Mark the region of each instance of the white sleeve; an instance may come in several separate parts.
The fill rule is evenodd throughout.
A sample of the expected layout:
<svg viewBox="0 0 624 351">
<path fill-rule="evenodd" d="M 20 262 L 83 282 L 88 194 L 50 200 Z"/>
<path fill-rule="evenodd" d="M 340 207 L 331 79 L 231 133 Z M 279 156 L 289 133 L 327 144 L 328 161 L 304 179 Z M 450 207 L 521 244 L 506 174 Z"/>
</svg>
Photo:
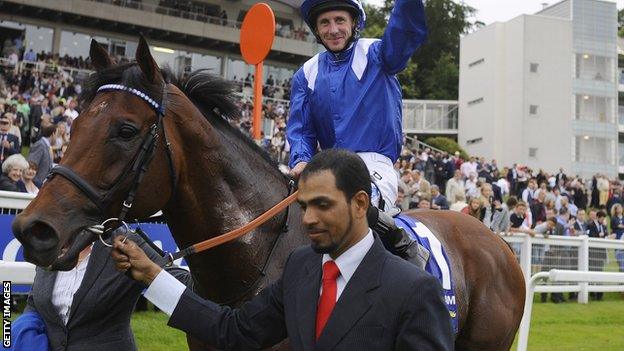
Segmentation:
<svg viewBox="0 0 624 351">
<path fill-rule="evenodd" d="M 169 316 L 171 316 L 181 296 L 186 288 L 187 287 L 163 269 L 157 276 L 144 293 L 144 297 Z"/>
</svg>

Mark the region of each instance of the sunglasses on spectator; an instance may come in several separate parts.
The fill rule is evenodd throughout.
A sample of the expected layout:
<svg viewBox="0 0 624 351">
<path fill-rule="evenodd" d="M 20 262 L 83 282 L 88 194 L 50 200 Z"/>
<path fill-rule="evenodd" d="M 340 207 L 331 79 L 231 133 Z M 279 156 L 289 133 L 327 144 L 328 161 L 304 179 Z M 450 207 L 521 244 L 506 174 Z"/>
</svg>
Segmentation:
<svg viewBox="0 0 624 351">
<path fill-rule="evenodd" d="M 0 121 L 0 125 L 7 125 L 11 123 L 8 121 Z"/>
</svg>

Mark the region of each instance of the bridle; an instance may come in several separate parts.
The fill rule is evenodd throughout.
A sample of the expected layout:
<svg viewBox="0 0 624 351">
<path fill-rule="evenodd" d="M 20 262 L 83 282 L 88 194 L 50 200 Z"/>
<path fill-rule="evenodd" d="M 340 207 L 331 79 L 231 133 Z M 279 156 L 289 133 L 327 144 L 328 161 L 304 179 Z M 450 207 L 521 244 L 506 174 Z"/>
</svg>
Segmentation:
<svg viewBox="0 0 624 351">
<path fill-rule="evenodd" d="M 163 122 L 165 116 L 167 96 L 167 83 L 163 80 L 162 98 L 160 104 L 153 99 L 147 94 L 139 90 L 120 84 L 105 84 L 98 88 L 96 92 L 117 91 L 123 91 L 134 95 L 145 101 L 156 113 L 156 121 L 150 126 L 149 130 L 136 154 L 109 188 L 105 190 L 97 189 L 72 169 L 63 165 L 58 165 L 52 169 L 47 177 L 48 181 L 56 175 L 62 176 L 76 187 L 98 208 L 102 218 L 106 218 L 107 208 L 111 205 L 113 196 L 125 183 L 129 176 L 133 176 L 133 182 L 122 204 L 121 211 L 117 217 L 107 219 L 100 225 L 94 226 L 96 230 L 90 230 L 97 234 L 105 245 L 110 246 L 102 239 L 102 234 L 106 234 L 120 226 L 126 226 L 124 221 L 133 204 L 138 189 L 155 153 L 157 139 L 160 130 L 165 141 L 165 149 L 167 155 L 172 189 L 174 193 L 177 186 L 177 179 L 173 163 L 171 145 L 167 137 Z M 112 222 L 118 222 L 118 226 L 114 228 L 104 228 L 105 225 Z"/>
<path fill-rule="evenodd" d="M 149 127 L 149 131 L 135 156 L 128 164 L 109 189 L 103 191 L 97 189 L 70 168 L 59 164 L 51 170 L 47 178 L 49 180 L 56 175 L 62 176 L 75 186 L 88 198 L 95 204 L 104 219 L 106 215 L 106 210 L 111 203 L 113 195 L 124 183 L 128 176 L 134 173 L 134 180 L 118 216 L 106 219 L 99 225 L 92 226 L 86 229 L 98 235 L 104 245 L 111 247 L 112 245 L 106 242 L 102 236 L 107 237 L 119 228 L 123 229 L 126 233 L 130 230 L 124 221 L 132 206 L 139 186 L 155 153 L 155 147 L 160 129 L 165 141 L 165 146 L 172 183 L 172 195 L 177 187 L 177 179 L 173 161 L 171 146 L 166 134 L 163 122 L 165 116 L 167 97 L 167 83 L 163 81 L 163 91 L 160 105 L 147 94 L 136 89 L 120 84 L 107 84 L 98 88 L 96 92 L 111 91 L 122 91 L 130 93 L 142 99 L 156 112 L 157 118 L 156 122 Z M 136 231 L 156 252 L 167 259 L 166 265 L 170 265 L 176 260 L 195 253 L 200 252 L 233 240 L 255 229 L 282 211 L 287 210 L 282 228 L 283 232 L 287 231 L 288 213 L 288 206 L 296 200 L 297 194 L 294 188 L 294 181 L 289 181 L 289 196 L 270 209 L 244 226 L 218 236 L 193 245 L 174 253 L 165 253 L 153 243 L 145 233 L 140 230 Z M 259 279 L 263 276 L 279 239 L 283 235 L 278 235 L 271 248 L 270 253 L 260 271 L 261 275 Z M 117 223 L 116 226 L 106 227 L 110 223 Z"/>
</svg>

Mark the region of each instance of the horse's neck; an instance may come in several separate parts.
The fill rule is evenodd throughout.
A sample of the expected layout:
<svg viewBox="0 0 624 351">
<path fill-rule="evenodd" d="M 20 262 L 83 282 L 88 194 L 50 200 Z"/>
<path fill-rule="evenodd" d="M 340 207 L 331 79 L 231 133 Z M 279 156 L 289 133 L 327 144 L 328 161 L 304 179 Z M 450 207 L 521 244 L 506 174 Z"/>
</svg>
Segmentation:
<svg viewBox="0 0 624 351">
<path fill-rule="evenodd" d="M 207 157 L 201 162 L 194 162 L 180 183 L 174 200 L 169 203 L 165 212 L 170 227 L 178 245 L 183 248 L 242 226 L 260 215 L 287 195 L 287 189 L 284 179 L 261 157 L 239 140 L 223 140 L 221 149 L 215 158 Z M 256 281 L 283 223 L 283 214 L 265 224 L 260 228 L 236 241 L 208 251 L 190 256 L 187 260 L 200 294 L 220 302 L 228 301 L 229 298 L 244 294 L 249 285 Z"/>
</svg>

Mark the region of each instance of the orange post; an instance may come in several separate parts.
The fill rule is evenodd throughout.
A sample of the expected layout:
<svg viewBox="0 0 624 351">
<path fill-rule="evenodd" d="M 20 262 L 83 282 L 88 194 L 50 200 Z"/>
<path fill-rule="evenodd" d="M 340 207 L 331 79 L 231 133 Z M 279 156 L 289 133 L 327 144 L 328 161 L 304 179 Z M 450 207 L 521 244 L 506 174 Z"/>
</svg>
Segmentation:
<svg viewBox="0 0 624 351">
<path fill-rule="evenodd" d="M 263 61 L 270 51 L 273 41 L 275 33 L 275 17 L 270 7 L 264 3 L 257 3 L 247 13 L 241 26 L 240 45 L 242 55 L 246 63 L 255 66 L 254 95 L 253 126 L 253 138 L 258 141 L 262 127 L 261 113 L 262 109 L 262 101 Z"/>
<path fill-rule="evenodd" d="M 263 83 L 263 62 L 261 61 L 255 65 L 254 95 L 253 122 L 253 139 L 257 141 L 261 138 L 262 122 L 261 116 L 262 108 L 263 97 L 262 93 Z"/>
</svg>

